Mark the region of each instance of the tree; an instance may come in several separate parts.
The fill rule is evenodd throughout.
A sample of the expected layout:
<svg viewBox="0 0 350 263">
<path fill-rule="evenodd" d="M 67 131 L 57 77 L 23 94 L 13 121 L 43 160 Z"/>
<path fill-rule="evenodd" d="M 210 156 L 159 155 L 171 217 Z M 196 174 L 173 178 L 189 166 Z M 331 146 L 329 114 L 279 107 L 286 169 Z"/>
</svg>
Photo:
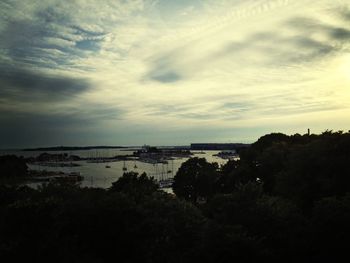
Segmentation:
<svg viewBox="0 0 350 263">
<path fill-rule="evenodd" d="M 215 196 L 206 204 L 203 207 L 204 214 L 216 224 L 227 231 L 231 228 L 237 229 L 239 227 L 246 237 L 250 237 L 264 242 L 259 244 L 261 251 L 266 251 L 277 262 L 298 262 L 297 257 L 297 252 L 302 250 L 303 239 L 305 230 L 304 225 L 304 219 L 299 210 L 290 200 L 279 197 L 268 196 L 263 194 L 263 186 L 259 183 L 250 182 L 246 184 L 237 186 L 233 192 L 229 194 L 220 194 Z M 225 240 L 225 236 L 221 234 L 220 238 Z M 253 249 L 248 253 L 254 253 Z M 239 251 L 235 253 L 239 255 Z"/>
<path fill-rule="evenodd" d="M 258 141 L 252 144 L 252 148 L 253 148 L 259 151 L 263 151 L 263 150 L 272 146 L 272 145 L 276 143 L 287 142 L 291 139 L 290 138 L 289 136 L 282 133 L 272 133 L 263 136 L 258 139 Z"/>
<path fill-rule="evenodd" d="M 341 196 L 350 191 L 350 169 L 349 165 L 350 159 L 350 134 L 325 132 L 316 139 L 309 143 L 304 145 L 294 146 L 288 155 L 286 166 L 280 173 L 276 174 L 276 193 L 285 196 L 294 200 L 302 207 L 307 210 L 311 208 L 314 202 L 328 196 Z"/>
<path fill-rule="evenodd" d="M 200 197 L 206 199 L 211 197 L 215 192 L 215 185 L 218 179 L 218 167 L 217 163 L 208 163 L 205 158 L 199 158 L 191 158 L 182 164 L 174 178 L 174 182 L 173 187 L 174 193 L 179 197 L 192 202 L 196 203 Z"/>
<path fill-rule="evenodd" d="M 24 159 L 16 156 L 14 155 L 7 155 L 3 156 L 0 156 L 0 178 L 8 178 L 19 177 L 23 177 L 27 175 L 27 170 L 28 168 Z"/>
<path fill-rule="evenodd" d="M 71 187 L 54 184 L 45 185 L 39 189 L 17 188 L 6 186 L 0 186 L 0 254 L 3 262 L 22 262 L 29 258 L 34 262 L 50 262 L 54 263 L 73 262 L 108 262 L 117 256 L 120 262 L 151 262 L 158 263 L 197 262 L 196 255 L 201 255 L 198 251 L 206 221 L 199 209 L 188 202 L 176 198 L 172 195 L 159 191 L 144 195 L 136 201 L 133 191 L 129 191 L 132 184 L 136 186 L 137 191 L 145 178 L 129 174 L 122 177 L 114 191 L 102 189 Z M 129 181 L 123 185 L 121 181 Z"/>
<path fill-rule="evenodd" d="M 338 258 L 343 258 L 348 256 L 348 250 L 350 239 L 350 224 L 349 226 L 350 218 L 350 193 L 349 193 L 342 197 L 328 197 L 316 202 L 312 212 L 310 234 L 310 258 L 309 262 L 314 262 L 333 261 Z"/>
<path fill-rule="evenodd" d="M 110 189 L 111 192 L 119 192 L 126 193 L 136 198 L 137 198 L 141 197 L 145 195 L 149 195 L 157 191 L 159 187 L 158 186 L 155 181 L 153 177 L 149 177 L 145 174 L 147 173 L 142 173 L 139 177 L 138 173 L 134 172 L 127 172 L 129 173 L 124 173 L 122 177 L 119 178 L 116 182 L 112 183 L 112 187 Z"/>
<path fill-rule="evenodd" d="M 265 149 L 257 156 L 256 163 L 257 163 L 256 170 L 256 177 L 260 179 L 263 183 L 265 192 L 274 194 L 276 186 L 276 178 L 279 173 L 284 170 L 285 166 L 291 146 L 284 142 L 276 142 L 269 147 Z"/>
<path fill-rule="evenodd" d="M 244 162 L 235 160 L 230 160 L 221 167 L 217 184 L 217 193 L 232 193 L 238 186 L 242 184 L 246 184 L 249 182 L 256 182 L 256 169 L 255 165 L 252 165 L 245 161 Z"/>
</svg>

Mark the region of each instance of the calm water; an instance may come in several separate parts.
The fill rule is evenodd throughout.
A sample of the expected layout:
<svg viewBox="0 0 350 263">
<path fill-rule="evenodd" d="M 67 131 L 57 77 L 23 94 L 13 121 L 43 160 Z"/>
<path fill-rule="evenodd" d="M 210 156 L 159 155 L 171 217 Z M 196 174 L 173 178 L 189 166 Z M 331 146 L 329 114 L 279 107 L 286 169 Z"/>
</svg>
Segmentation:
<svg viewBox="0 0 350 263">
<path fill-rule="evenodd" d="M 85 161 L 76 161 L 82 166 L 76 167 L 47 167 L 35 165 L 28 165 L 29 169 L 53 171 L 74 172 L 79 172 L 85 177 L 81 184 L 82 186 L 108 188 L 124 173 L 123 169 L 124 163 L 123 161 L 104 163 L 88 163 Z M 126 161 L 125 163 L 128 172 L 132 171 L 140 173 L 146 172 L 148 176 L 152 176 L 158 179 L 172 178 L 176 173 L 182 163 L 189 158 L 179 158 L 177 159 L 168 161 L 168 164 L 152 164 L 135 161 Z M 75 155 L 82 157 L 92 157 L 96 156 L 101 157 L 112 157 L 118 155 L 132 154 L 135 149 L 107 149 L 99 150 L 91 149 L 93 150 L 71 151 L 53 151 L 55 152 L 45 151 L 49 153 L 65 153 Z M 195 154 L 194 157 L 206 158 L 208 162 L 217 162 L 220 166 L 228 161 L 214 156 L 212 156 L 220 151 L 205 151 L 205 154 Z M 40 151 L 1 151 L 0 155 L 9 154 L 13 154 L 26 157 L 37 156 L 44 152 Z M 112 168 L 104 168 L 107 164 Z"/>
</svg>

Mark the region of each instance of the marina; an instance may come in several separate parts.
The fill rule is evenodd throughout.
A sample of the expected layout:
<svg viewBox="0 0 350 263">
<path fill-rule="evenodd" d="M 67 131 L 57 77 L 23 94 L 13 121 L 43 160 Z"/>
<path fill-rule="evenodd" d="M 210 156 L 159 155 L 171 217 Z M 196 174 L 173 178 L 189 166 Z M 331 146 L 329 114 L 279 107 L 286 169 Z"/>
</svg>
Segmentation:
<svg viewBox="0 0 350 263">
<path fill-rule="evenodd" d="M 228 161 L 215 155 L 220 151 L 187 151 L 185 155 L 178 152 L 173 156 L 168 152 L 164 154 L 153 155 L 147 156 L 145 151 L 141 157 L 134 156 L 134 152 L 140 149 L 130 148 L 124 149 L 94 149 L 74 151 L 75 160 L 70 162 L 62 161 L 51 162 L 46 159 L 43 162 L 33 161 L 37 157 L 43 154 L 47 157 L 51 154 L 59 155 L 60 156 L 66 154 L 67 158 L 73 153 L 69 151 L 56 152 L 28 151 L 11 151 L 1 152 L 0 154 L 13 154 L 19 156 L 23 156 L 29 160 L 27 163 L 29 170 L 36 171 L 43 171 L 67 174 L 74 173 L 79 173 L 83 178 L 79 182 L 82 187 L 95 187 L 108 188 L 120 177 L 126 172 L 136 172 L 140 174 L 144 172 L 150 177 L 153 177 L 157 181 L 161 188 L 166 188 L 171 186 L 171 181 L 182 163 L 192 157 L 206 158 L 210 162 L 217 162 L 220 166 Z M 45 179 L 42 177 L 35 180 Z M 34 184 L 38 184 L 37 180 Z"/>
</svg>

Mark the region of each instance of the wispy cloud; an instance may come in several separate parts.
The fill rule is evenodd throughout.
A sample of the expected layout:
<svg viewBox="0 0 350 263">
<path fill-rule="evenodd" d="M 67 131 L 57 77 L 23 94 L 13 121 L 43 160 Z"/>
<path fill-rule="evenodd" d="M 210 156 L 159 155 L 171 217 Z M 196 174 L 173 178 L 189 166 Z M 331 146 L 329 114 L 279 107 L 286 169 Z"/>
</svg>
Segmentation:
<svg viewBox="0 0 350 263">
<path fill-rule="evenodd" d="M 346 115 L 349 109 L 350 61 L 350 11 L 347 1 L 322 0 L 317 2 L 309 0 L 294 1 L 282 0 L 192 0 L 188 1 L 150 0 L 61 1 L 57 0 L 34 1 L 4 0 L 0 4 L 0 118 L 7 128 L 8 135 L 22 125 L 30 126 L 33 134 L 44 134 L 46 129 L 37 124 L 42 120 L 52 133 L 56 126 L 63 136 L 85 129 L 84 138 L 105 136 L 105 143 L 122 144 L 135 140 L 134 144 L 151 143 L 168 144 L 177 133 L 193 138 L 192 134 L 202 132 L 197 136 L 211 140 L 228 138 L 230 134 L 246 140 L 248 133 L 252 141 L 263 131 L 277 127 L 289 131 L 293 126 L 303 128 L 313 125 L 319 129 L 344 129 L 350 124 Z M 12 137 L 19 139 L 22 135 L 13 132 Z M 179 138 L 172 143 L 182 143 Z M 1 146 L 12 143 L 0 142 Z M 11 121 L 5 116 L 12 116 Z"/>
</svg>

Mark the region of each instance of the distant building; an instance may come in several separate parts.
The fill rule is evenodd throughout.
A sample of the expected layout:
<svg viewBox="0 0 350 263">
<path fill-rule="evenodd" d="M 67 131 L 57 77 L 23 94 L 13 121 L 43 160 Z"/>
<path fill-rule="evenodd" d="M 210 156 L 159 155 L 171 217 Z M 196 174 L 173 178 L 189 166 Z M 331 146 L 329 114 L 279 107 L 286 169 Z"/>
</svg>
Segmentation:
<svg viewBox="0 0 350 263">
<path fill-rule="evenodd" d="M 192 143 L 191 146 L 191 150 L 238 150 L 244 148 L 246 148 L 250 146 L 250 144 L 236 143 Z"/>
</svg>

